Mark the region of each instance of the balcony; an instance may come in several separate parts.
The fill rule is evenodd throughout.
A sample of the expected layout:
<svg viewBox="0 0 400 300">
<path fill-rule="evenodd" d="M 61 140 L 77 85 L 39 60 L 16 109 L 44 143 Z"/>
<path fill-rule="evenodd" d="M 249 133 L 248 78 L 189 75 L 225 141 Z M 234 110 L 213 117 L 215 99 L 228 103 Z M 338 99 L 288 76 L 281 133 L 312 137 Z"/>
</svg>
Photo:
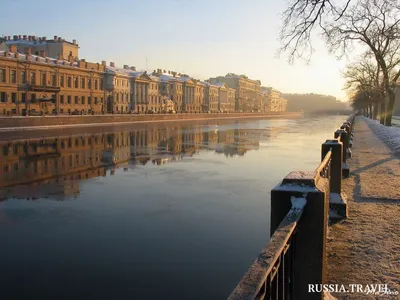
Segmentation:
<svg viewBox="0 0 400 300">
<path fill-rule="evenodd" d="M 27 87 L 29 91 L 44 92 L 60 92 L 60 87 L 54 86 L 47 86 L 31 84 L 28 84 Z"/>
</svg>

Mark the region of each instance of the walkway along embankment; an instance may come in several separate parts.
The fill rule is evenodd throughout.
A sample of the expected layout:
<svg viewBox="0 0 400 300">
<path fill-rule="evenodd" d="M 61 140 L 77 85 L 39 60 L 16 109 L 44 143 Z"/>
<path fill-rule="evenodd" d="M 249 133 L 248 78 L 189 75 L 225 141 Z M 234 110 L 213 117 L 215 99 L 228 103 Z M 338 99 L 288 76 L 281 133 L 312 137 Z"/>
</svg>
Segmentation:
<svg viewBox="0 0 400 300">
<path fill-rule="evenodd" d="M 52 129 L 56 127 L 61 128 L 67 128 L 78 127 L 116 125 L 143 123 L 168 122 L 184 122 L 204 120 L 240 119 L 269 118 L 294 118 L 303 116 L 302 112 L 287 112 L 285 113 L 269 113 L 261 114 L 257 113 L 209 114 L 157 114 L 135 115 L 81 115 L 72 116 L 68 115 L 52 116 L 27 116 L 5 117 L 0 118 L 0 131 L 25 130 Z"/>
<path fill-rule="evenodd" d="M 338 299 L 400 299 L 399 295 L 394 294 L 400 291 L 400 232 L 399 228 L 400 212 L 400 156 L 385 143 L 388 137 L 383 134 L 396 129 L 375 124 L 369 125 L 370 121 L 362 117 L 357 117 L 354 131 L 353 152 L 352 157 L 349 161 L 350 171 L 350 177 L 343 181 L 343 189 L 348 198 L 349 215 L 347 219 L 333 224 L 329 228 L 327 251 L 327 283 L 352 284 L 359 284 L 364 287 L 368 284 L 386 284 L 393 294 L 381 295 L 353 293 L 345 294 L 332 294 Z M 380 126 L 380 130 L 372 131 L 376 126 Z"/>
<path fill-rule="evenodd" d="M 349 177 L 349 167 L 347 161 L 351 156 L 352 139 L 355 115 L 352 115 L 334 134 L 334 138 L 324 142 L 321 147 L 321 164 L 312 172 L 298 171 L 292 172 L 284 178 L 282 182 L 271 191 L 270 240 L 229 297 L 228 300 L 249 299 L 322 299 L 323 292 L 309 293 L 308 284 L 322 284 L 326 283 L 327 262 L 326 258 L 328 225 L 329 219 L 335 221 L 347 218 L 348 210 L 346 196 L 342 189 L 342 178 Z"/>
</svg>

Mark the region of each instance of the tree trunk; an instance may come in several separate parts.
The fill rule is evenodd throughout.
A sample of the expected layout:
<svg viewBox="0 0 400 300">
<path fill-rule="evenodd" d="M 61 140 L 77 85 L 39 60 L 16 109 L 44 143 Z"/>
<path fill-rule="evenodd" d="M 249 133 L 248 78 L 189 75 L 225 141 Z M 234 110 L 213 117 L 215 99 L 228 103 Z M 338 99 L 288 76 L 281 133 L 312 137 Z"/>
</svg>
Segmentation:
<svg viewBox="0 0 400 300">
<path fill-rule="evenodd" d="M 378 115 L 378 104 L 376 103 L 374 103 L 373 108 L 373 119 L 376 120 Z"/>
<path fill-rule="evenodd" d="M 373 107 L 371 102 L 369 105 L 369 118 L 372 119 L 373 119 L 373 115 L 372 108 Z"/>
<path fill-rule="evenodd" d="M 380 112 L 380 124 L 384 125 L 385 123 L 385 103 L 383 102 L 381 103 Z"/>
<path fill-rule="evenodd" d="M 395 100 L 395 94 L 392 90 L 388 95 L 389 101 L 387 106 L 386 115 L 385 126 L 392 126 L 392 123 L 391 125 L 393 111 Z"/>
</svg>

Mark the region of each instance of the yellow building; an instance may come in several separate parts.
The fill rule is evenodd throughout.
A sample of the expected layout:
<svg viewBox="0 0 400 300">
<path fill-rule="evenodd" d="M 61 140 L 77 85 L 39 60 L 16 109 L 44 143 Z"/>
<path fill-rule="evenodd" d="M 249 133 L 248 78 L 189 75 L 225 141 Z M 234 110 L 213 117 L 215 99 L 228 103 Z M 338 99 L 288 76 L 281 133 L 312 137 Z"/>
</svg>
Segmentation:
<svg viewBox="0 0 400 300">
<path fill-rule="evenodd" d="M 219 112 L 219 86 L 217 85 L 211 84 L 206 82 L 205 85 L 205 98 L 204 102 L 205 104 L 206 112 L 215 113 Z"/>
<path fill-rule="evenodd" d="M 68 60 L 49 58 L 44 51 L 40 53 L 40 56 L 32 55 L 31 49 L 27 48 L 25 53 L 18 53 L 16 45 L 10 45 L 9 51 L 0 51 L 0 115 L 33 115 L 56 114 L 99 114 L 104 112 L 104 100 L 103 79 L 105 66 L 100 64 L 87 62 L 83 59 L 75 62 L 72 56 L 68 56 Z"/>
<path fill-rule="evenodd" d="M 235 110 L 239 112 L 246 112 L 257 111 L 261 109 L 261 99 L 260 94 L 261 84 L 260 80 L 253 80 L 244 75 L 238 75 L 233 73 L 229 73 L 225 76 L 221 76 L 209 79 L 208 81 L 213 84 L 221 83 L 225 83 L 227 86 L 236 90 L 236 105 Z"/>
<path fill-rule="evenodd" d="M 132 82 L 133 75 L 136 71 L 137 68 L 126 65 L 122 68 L 117 68 L 112 61 L 109 66 L 107 66 L 104 76 L 107 108 L 107 113 L 120 114 L 124 114 L 131 113 L 135 110 L 132 104 L 132 89 L 133 91 Z"/>
<path fill-rule="evenodd" d="M 263 103 L 263 111 L 266 112 L 285 112 L 286 110 L 287 104 L 287 100 L 282 97 L 280 91 L 276 90 L 271 87 L 262 87 Z"/>
<path fill-rule="evenodd" d="M 13 46 L 17 46 L 17 52 L 21 53 L 25 53 L 27 48 L 31 48 L 32 54 L 39 56 L 42 51 L 46 53 L 47 57 L 56 58 L 66 58 L 72 56 L 75 61 L 79 60 L 78 55 L 79 47 L 76 40 L 74 40 L 71 42 L 64 39 L 55 35 L 53 39 L 47 39 L 47 37 L 40 37 L 29 35 L 13 35 L 13 37 L 9 36 L 5 36 L 5 43 L 7 47 Z"/>
</svg>

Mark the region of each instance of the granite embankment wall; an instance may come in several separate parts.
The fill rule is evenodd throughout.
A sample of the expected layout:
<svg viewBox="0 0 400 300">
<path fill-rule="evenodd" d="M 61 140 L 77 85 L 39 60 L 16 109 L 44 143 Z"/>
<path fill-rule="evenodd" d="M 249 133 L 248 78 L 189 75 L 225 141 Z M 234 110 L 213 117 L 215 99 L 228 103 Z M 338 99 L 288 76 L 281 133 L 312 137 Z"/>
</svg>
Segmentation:
<svg viewBox="0 0 400 300">
<path fill-rule="evenodd" d="M 263 118 L 279 118 L 283 117 L 288 118 L 294 118 L 302 116 L 302 113 L 295 112 L 293 113 L 277 113 L 261 114 L 251 113 L 247 114 L 243 113 L 237 114 L 173 114 L 161 115 L 157 114 L 151 115 L 111 115 L 59 116 L 29 116 L 7 117 L 0 118 L 0 130 L 15 129 L 29 129 L 29 127 L 40 129 L 40 128 L 51 127 L 65 127 L 88 126 L 102 126 L 110 124 L 148 123 L 155 122 L 184 121 L 205 120 L 238 119 Z"/>
</svg>

